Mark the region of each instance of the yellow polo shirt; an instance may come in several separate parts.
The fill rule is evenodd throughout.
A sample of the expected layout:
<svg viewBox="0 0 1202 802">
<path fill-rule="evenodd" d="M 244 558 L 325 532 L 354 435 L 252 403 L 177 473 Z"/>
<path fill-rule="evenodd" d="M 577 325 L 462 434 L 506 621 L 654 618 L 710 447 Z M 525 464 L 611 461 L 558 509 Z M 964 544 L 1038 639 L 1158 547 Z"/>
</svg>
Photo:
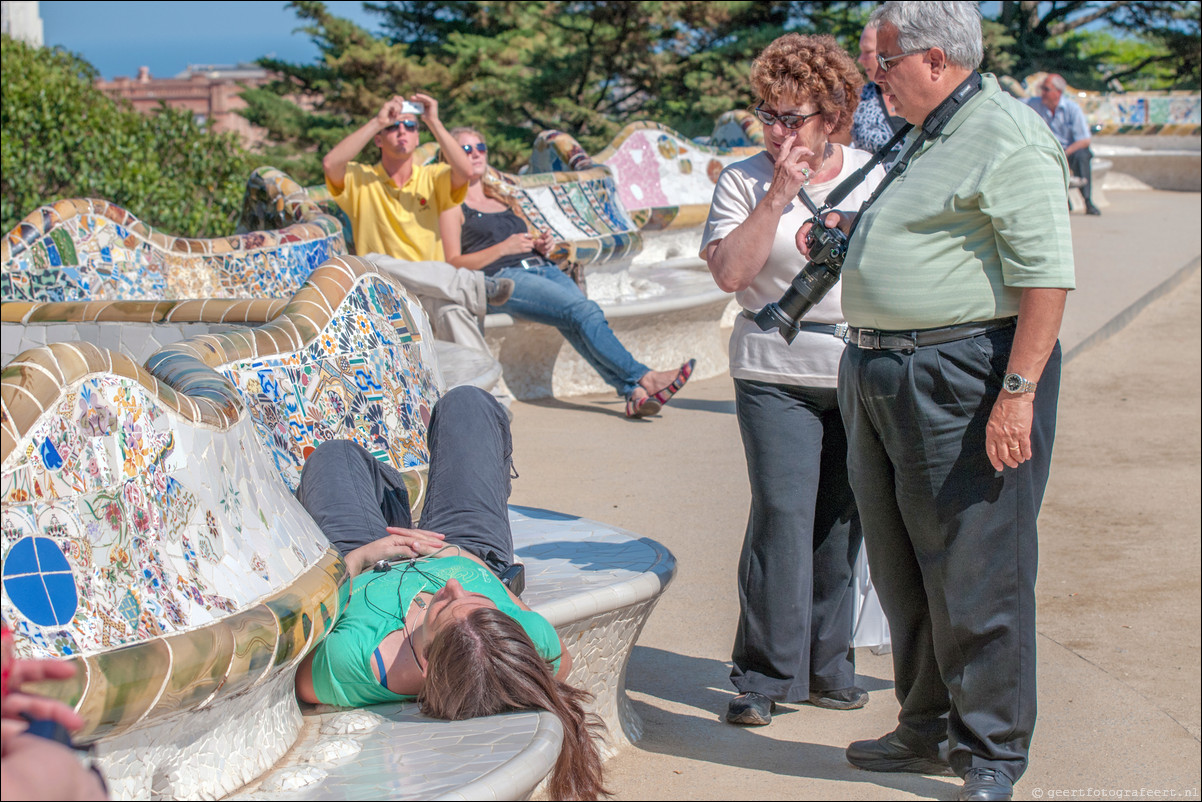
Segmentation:
<svg viewBox="0 0 1202 802">
<path fill-rule="evenodd" d="M 465 201 L 467 184 L 456 191 L 451 187 L 451 167 L 445 164 L 414 165 L 411 176 L 404 186 L 398 187 L 380 164 L 370 166 L 351 161 L 347 167 L 343 190 L 339 194 L 327 179 L 327 190 L 351 220 L 357 254 L 379 253 L 409 261 L 444 261 L 444 253 L 438 226 L 438 217 L 441 212 Z"/>
</svg>

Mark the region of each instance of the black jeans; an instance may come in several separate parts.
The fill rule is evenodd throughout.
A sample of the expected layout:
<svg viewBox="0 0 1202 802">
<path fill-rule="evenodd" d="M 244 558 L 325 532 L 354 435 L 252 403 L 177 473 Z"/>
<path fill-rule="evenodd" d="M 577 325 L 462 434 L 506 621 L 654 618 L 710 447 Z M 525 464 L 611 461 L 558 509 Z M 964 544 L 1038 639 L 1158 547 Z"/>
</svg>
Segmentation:
<svg viewBox="0 0 1202 802">
<path fill-rule="evenodd" d="M 445 534 L 447 543 L 458 546 L 481 558 L 499 575 L 513 562 L 513 546 L 507 507 L 511 487 L 512 443 L 507 416 L 494 398 L 480 388 L 463 386 L 448 391 L 434 407 L 427 437 L 430 451 L 429 479 L 420 528 Z M 355 442 L 340 440 L 321 443 L 306 463 L 296 495 L 334 547 L 344 555 L 385 535 L 385 526 L 413 527 L 407 492 L 400 471 L 378 460 Z"/>
<path fill-rule="evenodd" d="M 1080 178 L 1084 181 L 1080 189 L 1084 200 L 1087 205 L 1092 205 L 1091 194 L 1091 186 L 1092 182 L 1091 171 L 1092 150 L 1087 147 L 1070 154 L 1067 159 L 1071 174 Z"/>
<path fill-rule="evenodd" d="M 846 465 L 847 442 L 834 388 L 812 388 L 735 379 L 736 410 L 745 451 L 751 488 L 751 507 L 738 570 L 740 612 L 733 653 L 732 682 L 739 692 L 759 692 L 778 702 L 806 701 L 810 693 L 844 688 L 854 684 L 854 654 L 850 648 L 855 597 L 852 588 L 854 568 L 862 538 Z"/>
<path fill-rule="evenodd" d="M 1038 555 L 1036 521 L 1050 469 L 1061 364 L 1059 343 L 1038 380 L 1031 437 L 1032 460 L 995 472 L 985 453 L 985 428 L 1005 371 L 1015 331 L 1013 327 L 954 342 L 918 348 L 911 352 L 845 349 L 840 368 L 839 401 L 848 430 L 850 479 L 862 518 L 870 568 L 892 635 L 896 694 L 900 704 L 898 736 L 914 750 L 933 757 L 946 739 L 953 768 L 962 776 L 972 767 L 993 767 L 1015 780 L 1024 773 L 1036 717 L 1035 584 Z"/>
</svg>

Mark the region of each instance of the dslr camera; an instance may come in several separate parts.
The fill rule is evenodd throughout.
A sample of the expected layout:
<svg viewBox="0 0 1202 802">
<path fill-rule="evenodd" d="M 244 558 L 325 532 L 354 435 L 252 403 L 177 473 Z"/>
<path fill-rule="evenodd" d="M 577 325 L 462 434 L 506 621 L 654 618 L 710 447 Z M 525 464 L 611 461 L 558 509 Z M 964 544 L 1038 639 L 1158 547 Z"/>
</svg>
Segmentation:
<svg viewBox="0 0 1202 802">
<path fill-rule="evenodd" d="M 848 238 L 839 228 L 827 228 L 823 221 L 827 210 L 818 211 L 802 189 L 799 195 L 814 213 L 806 240 L 809 251 L 809 261 L 793 279 L 779 302 L 766 305 L 753 319 L 762 331 L 778 330 L 787 343 L 792 343 L 801 329 L 800 321 L 827 293 L 838 282 L 848 245 Z"/>
</svg>

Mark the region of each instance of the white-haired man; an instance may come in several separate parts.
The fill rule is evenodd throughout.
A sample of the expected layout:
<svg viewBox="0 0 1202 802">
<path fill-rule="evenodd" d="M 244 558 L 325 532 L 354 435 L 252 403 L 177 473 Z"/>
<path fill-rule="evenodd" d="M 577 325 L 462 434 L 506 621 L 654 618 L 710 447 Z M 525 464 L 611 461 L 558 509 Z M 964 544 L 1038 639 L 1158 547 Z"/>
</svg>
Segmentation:
<svg viewBox="0 0 1202 802">
<path fill-rule="evenodd" d="M 1084 182 L 1080 188 L 1084 201 L 1086 215 L 1101 215 L 1100 210 L 1093 204 L 1091 196 L 1091 135 L 1089 126 L 1083 111 L 1072 99 L 1063 96 L 1067 83 L 1063 77 L 1053 73 L 1046 76 L 1039 86 L 1040 97 L 1027 99 L 1026 103 L 1042 117 L 1064 149 L 1071 173 Z"/>
<path fill-rule="evenodd" d="M 1036 519 L 1049 472 L 1060 371 L 1059 326 L 1074 273 L 1066 199 L 1068 171 L 1062 149 L 1041 120 L 1000 89 L 995 77 L 975 72 L 982 58 L 980 11 L 976 2 L 889 2 L 875 11 L 879 67 L 875 78 L 898 111 L 915 127 L 902 147 L 904 169 L 856 219 L 842 273 L 842 309 L 851 329 L 839 372 L 838 395 L 848 434 L 848 463 L 873 577 L 892 632 L 896 694 L 901 706 L 898 729 L 878 739 L 852 743 L 845 752 L 850 763 L 867 770 L 957 774 L 966 780 L 959 799 L 1011 799 L 1013 783 L 1025 771 L 1036 714 L 1034 589 L 1037 557 Z M 840 225 L 850 229 L 853 216 L 840 214 Z M 797 235 L 802 252 L 808 223 Z"/>
</svg>

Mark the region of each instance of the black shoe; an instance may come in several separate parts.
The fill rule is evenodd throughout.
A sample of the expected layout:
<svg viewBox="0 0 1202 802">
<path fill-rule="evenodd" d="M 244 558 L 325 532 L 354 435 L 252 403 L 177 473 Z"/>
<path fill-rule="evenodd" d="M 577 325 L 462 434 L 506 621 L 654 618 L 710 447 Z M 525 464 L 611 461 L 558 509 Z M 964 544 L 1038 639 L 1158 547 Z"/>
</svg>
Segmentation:
<svg viewBox="0 0 1202 802">
<path fill-rule="evenodd" d="M 864 707 L 869 699 L 868 693 L 863 689 L 856 686 L 851 686 L 846 688 L 824 691 L 811 691 L 807 701 L 812 705 L 823 708 L 835 710 L 852 710 Z"/>
<path fill-rule="evenodd" d="M 511 298 L 515 285 L 512 279 L 504 278 L 499 279 L 492 277 L 485 277 L 485 286 L 486 300 L 489 305 L 496 306 L 501 306 Z"/>
<path fill-rule="evenodd" d="M 1095 216 L 1100 216 L 1101 214 L 1100 210 L 1090 202 L 1087 202 L 1085 206 L 1085 214 Z"/>
<path fill-rule="evenodd" d="M 996 769 L 986 767 L 970 768 L 965 777 L 965 783 L 958 796 L 958 800 L 973 800 L 1009 802 L 1013 795 L 1013 786 L 1011 780 L 1003 773 Z"/>
<path fill-rule="evenodd" d="M 915 752 L 902 741 L 895 731 L 875 740 L 857 741 L 848 746 L 845 752 L 846 758 L 851 765 L 865 770 L 881 772 L 902 772 L 943 776 L 952 776 L 952 770 L 948 762 L 937 757 L 929 757 Z"/>
<path fill-rule="evenodd" d="M 748 692 L 737 695 L 730 701 L 726 715 L 727 723 L 754 726 L 760 726 L 770 724 L 775 703 L 765 695 L 754 692 Z"/>
</svg>

